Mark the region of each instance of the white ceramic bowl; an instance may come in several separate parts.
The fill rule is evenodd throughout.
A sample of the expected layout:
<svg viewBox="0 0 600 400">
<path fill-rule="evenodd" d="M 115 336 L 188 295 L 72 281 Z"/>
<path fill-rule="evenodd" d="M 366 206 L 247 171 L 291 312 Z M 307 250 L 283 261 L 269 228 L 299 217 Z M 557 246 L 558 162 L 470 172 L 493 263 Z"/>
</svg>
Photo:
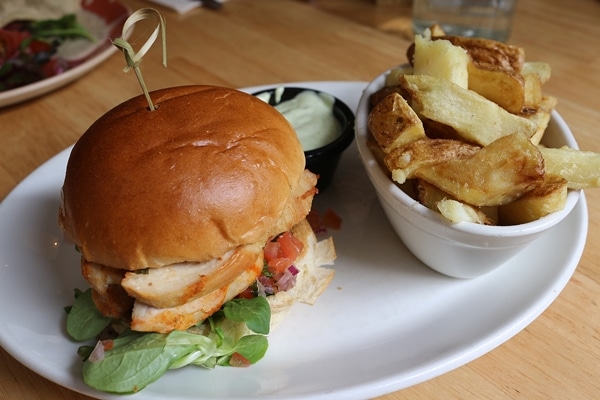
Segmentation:
<svg viewBox="0 0 600 400">
<path fill-rule="evenodd" d="M 445 275 L 460 278 L 471 278 L 481 276 L 501 266 L 564 219 L 572 210 L 579 200 L 580 190 L 569 190 L 566 206 L 563 210 L 529 223 L 510 226 L 488 226 L 471 223 L 452 223 L 444 218 L 438 213 L 426 208 L 400 189 L 384 172 L 367 147 L 368 130 L 367 125 L 370 95 L 384 86 L 386 72 L 372 81 L 364 91 L 361 97 L 356 114 L 355 134 L 358 148 L 366 172 L 376 191 L 378 198 L 389 221 L 408 249 L 427 266 Z M 572 133 L 560 115 L 554 111 L 542 143 L 550 147 L 559 147 L 565 145 L 574 148 L 578 148 Z"/>
</svg>

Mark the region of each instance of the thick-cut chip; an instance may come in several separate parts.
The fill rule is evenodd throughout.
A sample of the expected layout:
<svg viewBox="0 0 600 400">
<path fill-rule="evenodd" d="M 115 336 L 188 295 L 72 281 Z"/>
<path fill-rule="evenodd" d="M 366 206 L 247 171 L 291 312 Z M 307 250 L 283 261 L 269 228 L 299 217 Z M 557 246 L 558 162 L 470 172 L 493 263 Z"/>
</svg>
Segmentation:
<svg viewBox="0 0 600 400">
<path fill-rule="evenodd" d="M 468 66 L 470 62 L 469 56 L 463 48 L 453 45 L 450 41 L 444 40 L 437 40 L 433 41 L 416 34 L 415 41 L 415 45 L 413 57 L 413 63 L 414 75 L 428 75 L 448 80 L 466 89 L 468 88 L 469 80 Z"/>
<path fill-rule="evenodd" d="M 525 134 L 529 139 L 535 132 L 537 127 L 534 123 L 520 116 L 512 114 L 496 104 L 471 90 L 467 90 L 446 80 L 424 75 L 403 75 L 401 79 L 401 85 L 407 92 L 410 98 L 410 104 L 419 116 L 450 126 L 466 141 L 484 146 L 489 144 L 501 137 L 518 132 Z"/>
<path fill-rule="evenodd" d="M 434 139 L 449 139 L 456 140 L 465 142 L 462 135 L 457 132 L 454 128 L 448 125 L 426 118 L 422 118 L 422 121 L 427 137 Z"/>
<path fill-rule="evenodd" d="M 525 113 L 530 112 L 531 109 L 537 109 L 544 100 L 544 97 L 542 88 L 543 84 L 549 80 L 551 71 L 550 67 L 547 63 L 539 62 L 525 62 L 522 70 L 522 74 L 524 81 L 524 104 L 521 113 Z"/>
<path fill-rule="evenodd" d="M 568 181 L 568 188 L 573 189 L 579 189 L 596 188 L 600 187 L 600 153 L 586 151 L 582 151 L 566 147 L 558 148 L 550 148 L 539 146 L 545 162 L 546 173 L 560 176 Z"/>
<path fill-rule="evenodd" d="M 491 220 L 486 214 L 482 212 L 480 208 L 472 206 L 454 199 L 446 198 L 438 202 L 437 207 L 440 214 L 450 221 L 455 223 L 464 222 L 468 222 L 487 225 L 496 225 L 495 221 Z"/>
<path fill-rule="evenodd" d="M 533 73 L 529 74 L 523 74 L 524 84 L 524 97 L 523 106 L 520 113 L 528 112 L 529 109 L 535 109 L 542 100 L 543 99 L 542 84 L 540 79 L 538 75 Z"/>
<path fill-rule="evenodd" d="M 368 128 L 385 153 L 387 153 L 401 146 L 426 137 L 422 123 L 420 119 L 408 104 L 404 98 L 397 93 L 393 93 L 376 105 L 374 109 L 370 112 L 368 120 Z"/>
<path fill-rule="evenodd" d="M 373 154 L 374 158 L 383 170 L 389 176 L 391 172 L 387 168 L 384 163 L 384 158 L 386 154 L 384 153 L 382 149 L 371 135 L 366 142 L 367 147 L 371 152 Z"/>
<path fill-rule="evenodd" d="M 512 72 L 521 73 L 525 60 L 525 53 L 523 48 L 490 39 L 476 37 L 454 36 L 447 35 L 443 36 L 432 36 L 432 38 L 437 40 L 441 39 L 450 41 L 455 45 L 464 48 L 468 53 L 476 66 L 482 69 L 512 71 Z"/>
<path fill-rule="evenodd" d="M 406 99 L 408 95 L 400 85 L 397 83 L 393 85 L 387 85 L 378 90 L 372 94 L 369 99 L 370 107 L 373 108 L 387 97 L 393 93 L 397 93 Z"/>
<path fill-rule="evenodd" d="M 548 63 L 542 62 L 535 62 L 527 61 L 523 63 L 521 73 L 524 75 L 533 74 L 537 75 L 541 83 L 541 84 L 545 84 L 549 80 L 551 76 L 551 67 Z"/>
<path fill-rule="evenodd" d="M 501 224 L 506 225 L 513 225 L 531 222 L 557 211 L 564 209 L 567 200 L 568 184 L 564 178 L 558 176 L 546 174 L 542 184 L 515 201 L 505 205 L 498 207 L 499 217 Z"/>
<path fill-rule="evenodd" d="M 398 77 L 405 74 L 413 74 L 413 67 L 408 64 L 403 64 L 392 69 L 386 76 L 385 82 L 385 86 L 391 86 L 398 85 L 399 83 Z"/>
<path fill-rule="evenodd" d="M 498 105 L 510 113 L 517 114 L 525 107 L 526 103 L 525 89 L 526 85 L 525 80 L 521 74 L 515 73 L 510 73 L 500 70 L 489 70 L 476 67 L 470 63 L 469 72 L 469 88 Z"/>
<path fill-rule="evenodd" d="M 411 179 L 415 177 L 415 171 L 423 167 L 451 160 L 468 158 L 474 155 L 481 147 L 469 144 L 458 140 L 446 139 L 423 139 L 398 148 L 385 156 L 384 162 L 390 172 L 391 170 L 393 180 L 400 184 L 404 183 L 407 179 Z"/>
<path fill-rule="evenodd" d="M 433 38 L 439 40 L 447 40 L 466 50 L 471 60 L 468 67 L 469 77 L 469 88 L 499 105 L 506 110 L 512 113 L 520 113 L 525 103 L 525 83 L 521 71 L 523 67 L 525 56 L 522 48 L 489 39 L 457 36 L 444 36 Z"/>
<path fill-rule="evenodd" d="M 544 96 L 535 109 L 531 109 L 526 113 L 520 115 L 536 124 L 536 130 L 530 139 L 535 145 L 539 144 L 545 132 L 551 117 L 552 112 L 555 108 L 557 103 L 557 98 L 550 96 Z"/>
<path fill-rule="evenodd" d="M 508 203 L 515 200 L 542 183 L 544 176 L 544 161 L 541 153 L 536 146 L 532 144 L 526 136 L 520 133 L 515 134 L 503 137 L 484 147 L 472 156 L 468 158 L 447 161 L 419 168 L 413 173 L 418 177 L 425 180 L 451 195 L 456 199 L 475 206 L 496 206 Z"/>
<path fill-rule="evenodd" d="M 486 210 L 463 203 L 456 200 L 435 186 L 421 179 L 416 179 L 416 185 L 417 200 L 426 207 L 440 213 L 450 221 L 455 223 L 462 222 L 469 222 L 488 225 L 496 225 L 497 221 L 497 207 L 486 207 Z"/>
</svg>

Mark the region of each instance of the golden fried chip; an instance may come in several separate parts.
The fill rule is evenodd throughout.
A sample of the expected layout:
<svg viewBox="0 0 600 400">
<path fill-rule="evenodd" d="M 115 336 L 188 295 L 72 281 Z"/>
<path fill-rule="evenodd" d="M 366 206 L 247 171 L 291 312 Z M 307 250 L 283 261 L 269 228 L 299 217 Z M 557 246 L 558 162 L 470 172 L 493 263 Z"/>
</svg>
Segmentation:
<svg viewBox="0 0 600 400">
<path fill-rule="evenodd" d="M 407 179 L 411 179 L 415 177 L 415 171 L 422 167 L 452 160 L 468 158 L 474 155 L 481 147 L 473 145 L 458 140 L 446 139 L 422 139 L 398 148 L 385 156 L 384 162 L 387 167 L 392 173 L 392 179 L 398 183 L 404 183 Z"/>
<path fill-rule="evenodd" d="M 436 187 L 421 179 L 416 179 L 416 185 L 417 200 L 425 206 L 441 214 L 450 221 L 455 223 L 462 222 L 469 222 L 488 225 L 496 225 L 497 221 L 497 207 L 486 207 L 485 211 L 481 208 L 469 205 L 456 200 Z"/>
<path fill-rule="evenodd" d="M 522 110 L 518 113 L 528 112 L 528 109 L 535 109 L 541 102 L 543 97 L 542 86 L 541 80 L 537 74 L 532 73 L 523 75 L 524 83 L 523 92 L 524 94 Z"/>
<path fill-rule="evenodd" d="M 567 200 L 568 184 L 564 178 L 558 176 L 546 174 L 545 178 L 542 184 L 538 186 L 520 198 L 510 203 L 498 207 L 500 223 L 503 225 L 515 225 L 534 221 L 551 213 L 564 209 Z"/>
<path fill-rule="evenodd" d="M 537 62 L 525 61 L 522 67 L 521 74 L 524 75 L 535 74 L 539 79 L 541 84 L 546 83 L 550 79 L 551 73 L 551 67 L 548 63 L 542 62 Z"/>
<path fill-rule="evenodd" d="M 511 135 L 503 137 L 484 147 L 469 158 L 452 160 L 421 167 L 414 172 L 416 177 L 423 179 L 449 194 L 458 200 L 476 206 L 496 206 L 508 203 L 517 199 L 543 182 L 544 176 L 544 161 L 541 153 L 536 146 L 532 144 L 526 136 L 520 133 L 516 133 Z"/>
<path fill-rule="evenodd" d="M 421 120 L 419 118 L 403 97 L 396 93 L 392 93 L 376 105 L 371 111 L 368 118 L 368 129 L 386 154 L 396 148 L 426 137 Z"/>
<path fill-rule="evenodd" d="M 424 75 L 405 75 L 400 78 L 402 88 L 406 90 L 410 99 L 410 104 L 419 116 L 450 126 L 466 141 L 484 146 L 489 144 L 501 137 L 518 132 L 522 133 L 529 138 L 535 133 L 537 127 L 534 123 L 520 116 L 512 114 L 496 104 L 471 90 L 467 90 L 446 80 Z"/>
<path fill-rule="evenodd" d="M 393 86 L 399 84 L 399 76 L 406 74 L 413 74 L 413 68 L 410 64 L 405 64 L 396 67 L 391 70 L 386 76 L 385 81 L 385 86 Z"/>
<path fill-rule="evenodd" d="M 414 75 L 427 75 L 448 80 L 466 89 L 468 88 L 469 80 L 468 66 L 470 62 L 469 56 L 463 48 L 453 45 L 450 41 L 444 40 L 437 40 L 433 41 L 418 35 L 415 38 L 415 47 L 413 57 L 413 63 Z"/>
<path fill-rule="evenodd" d="M 530 139 L 535 145 L 539 144 L 545 132 L 551 117 L 552 112 L 556 106 L 557 102 L 557 99 L 551 96 L 544 96 L 535 109 L 531 109 L 525 114 L 520 115 L 536 124 L 536 130 Z"/>
<path fill-rule="evenodd" d="M 567 180 L 569 189 L 575 189 L 600 188 L 600 153 L 586 151 L 582 151 L 566 147 L 558 148 L 550 148 L 539 146 L 545 161 L 545 168 L 547 174 L 560 176 Z"/>
<path fill-rule="evenodd" d="M 443 36 L 435 39 L 445 39 L 466 50 L 471 60 L 469 64 L 469 88 L 492 101 L 511 113 L 520 113 L 525 103 L 525 83 L 521 73 L 523 67 L 525 56 L 522 48 L 489 39 L 457 36 Z"/>
<path fill-rule="evenodd" d="M 409 96 L 407 94 L 398 83 L 393 85 L 385 86 L 375 92 L 370 96 L 369 101 L 371 108 L 374 107 L 382 101 L 387 97 L 393 93 L 397 93 L 405 98 Z"/>
</svg>

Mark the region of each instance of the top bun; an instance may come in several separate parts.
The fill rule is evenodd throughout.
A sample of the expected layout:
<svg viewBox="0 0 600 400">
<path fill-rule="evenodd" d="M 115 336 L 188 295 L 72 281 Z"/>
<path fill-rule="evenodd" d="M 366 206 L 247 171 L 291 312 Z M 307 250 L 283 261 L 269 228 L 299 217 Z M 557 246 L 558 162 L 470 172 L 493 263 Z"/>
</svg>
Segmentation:
<svg viewBox="0 0 600 400">
<path fill-rule="evenodd" d="M 240 245 L 264 242 L 277 233 L 277 224 L 293 191 L 299 185 L 305 166 L 304 152 L 294 130 L 284 117 L 273 108 L 255 97 L 233 89 L 209 86 L 185 86 L 152 92 L 151 97 L 157 109 L 150 112 L 145 96 L 138 96 L 116 107 L 97 120 L 76 143 L 68 161 L 59 220 L 64 230 L 77 244 L 86 260 L 120 269 L 136 270 L 189 261 L 200 262 L 215 258 Z"/>
</svg>

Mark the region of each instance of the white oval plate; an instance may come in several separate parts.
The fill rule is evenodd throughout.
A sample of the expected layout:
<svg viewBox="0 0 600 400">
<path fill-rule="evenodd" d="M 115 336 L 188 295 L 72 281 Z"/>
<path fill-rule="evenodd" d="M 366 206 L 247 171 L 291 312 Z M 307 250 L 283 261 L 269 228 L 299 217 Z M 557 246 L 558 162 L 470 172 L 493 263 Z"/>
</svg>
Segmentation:
<svg viewBox="0 0 600 400">
<path fill-rule="evenodd" d="M 82 76 L 90 71 L 105 60 L 118 49 L 113 45 L 109 39 L 120 36 L 122 27 L 130 13 L 126 7 L 117 1 L 111 0 L 86 0 L 82 2 L 82 8 L 100 17 L 106 25 L 107 36 L 103 38 L 98 38 L 97 46 L 91 50 L 86 56 L 77 62 L 77 65 L 58 75 L 53 76 L 30 84 L 5 91 L 0 91 L 0 108 L 34 98 L 50 92 L 78 79 Z"/>
<path fill-rule="evenodd" d="M 332 232 L 338 253 L 334 281 L 313 307 L 296 304 L 287 318 L 270 337 L 270 348 L 265 358 L 254 366 L 242 369 L 222 368 L 211 370 L 190 367 L 170 372 L 138 394 L 128 397 L 134 399 L 361 399 L 374 397 L 419 383 L 454 369 L 492 350 L 522 330 L 548 307 L 569 281 L 581 257 L 587 234 L 587 206 L 583 196 L 571 214 L 550 233 L 497 271 L 473 280 L 459 280 L 443 276 L 427 268 L 408 252 L 387 222 L 359 160 L 355 145 L 344 154 L 332 186 L 316 198 L 314 207 L 322 212 L 331 207 L 343 220 L 342 230 Z M 61 186 L 70 149 L 66 149 L 31 174 L 0 204 L 0 322 L 0 344 L 18 361 L 49 380 L 89 396 L 106 399 L 120 399 L 124 397 L 100 393 L 87 387 L 80 378 L 80 362 L 76 353 L 79 344 L 70 341 L 64 332 L 65 316 L 63 307 L 72 304 L 73 289 L 87 287 L 80 275 L 78 255 L 72 245 L 64 242 L 56 221 Z M 288 85 L 304 86 L 336 95 L 354 109 L 366 84 L 362 82 L 303 82 Z M 265 87 L 255 87 L 244 90 L 254 92 Z"/>
</svg>

